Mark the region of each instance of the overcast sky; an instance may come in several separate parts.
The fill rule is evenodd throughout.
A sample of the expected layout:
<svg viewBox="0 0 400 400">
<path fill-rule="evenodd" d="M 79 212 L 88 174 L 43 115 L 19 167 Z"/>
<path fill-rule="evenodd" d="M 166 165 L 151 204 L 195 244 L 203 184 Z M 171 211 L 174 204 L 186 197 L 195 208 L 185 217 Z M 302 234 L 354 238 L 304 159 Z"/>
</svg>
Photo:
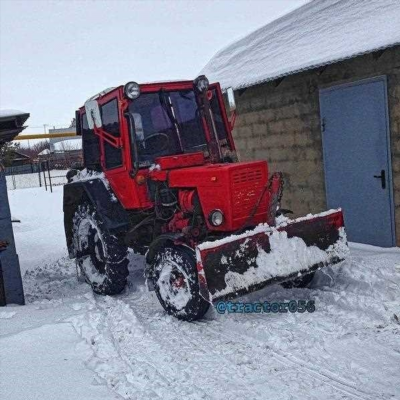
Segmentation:
<svg viewBox="0 0 400 400">
<path fill-rule="evenodd" d="M 68 125 L 76 109 L 82 105 L 87 98 L 107 87 L 123 84 L 130 80 L 141 82 L 175 79 L 193 79 L 214 54 L 226 45 L 307 2 L 306 0 L 262 0 L 176 1 L 86 0 L 74 1 L 0 0 L 0 109 L 17 109 L 30 112 L 29 127 L 25 132 L 43 132 L 43 124 L 60 127 Z"/>
</svg>

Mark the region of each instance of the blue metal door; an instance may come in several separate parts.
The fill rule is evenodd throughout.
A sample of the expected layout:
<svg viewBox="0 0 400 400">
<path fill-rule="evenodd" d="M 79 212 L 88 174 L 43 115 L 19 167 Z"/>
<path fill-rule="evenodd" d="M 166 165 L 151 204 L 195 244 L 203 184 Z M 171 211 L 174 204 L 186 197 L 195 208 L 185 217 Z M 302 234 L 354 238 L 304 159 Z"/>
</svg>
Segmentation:
<svg viewBox="0 0 400 400">
<path fill-rule="evenodd" d="M 386 77 L 379 77 L 320 90 L 320 107 L 327 204 L 329 208 L 343 208 L 348 237 L 350 241 L 370 244 L 385 247 L 395 246 L 392 176 L 388 122 Z"/>
</svg>

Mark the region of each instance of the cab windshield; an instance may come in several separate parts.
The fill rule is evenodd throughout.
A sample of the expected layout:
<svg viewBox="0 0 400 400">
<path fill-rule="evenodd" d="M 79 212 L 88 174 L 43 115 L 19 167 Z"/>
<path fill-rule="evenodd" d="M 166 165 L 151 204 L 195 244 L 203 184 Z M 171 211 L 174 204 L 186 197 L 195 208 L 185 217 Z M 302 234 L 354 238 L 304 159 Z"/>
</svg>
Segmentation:
<svg viewBox="0 0 400 400">
<path fill-rule="evenodd" d="M 143 93 L 129 105 L 129 111 L 133 118 L 139 162 L 139 167 L 145 167 L 151 165 L 157 157 L 203 151 L 207 157 L 208 148 L 200 112 L 196 100 L 194 90 L 167 91 L 161 90 L 153 93 Z M 225 128 L 216 123 L 219 139 L 227 138 L 224 132 Z M 219 108 L 218 101 L 214 92 L 213 97 L 217 105 L 212 107 L 214 114 Z M 216 116 L 217 121 L 223 118 Z"/>
</svg>

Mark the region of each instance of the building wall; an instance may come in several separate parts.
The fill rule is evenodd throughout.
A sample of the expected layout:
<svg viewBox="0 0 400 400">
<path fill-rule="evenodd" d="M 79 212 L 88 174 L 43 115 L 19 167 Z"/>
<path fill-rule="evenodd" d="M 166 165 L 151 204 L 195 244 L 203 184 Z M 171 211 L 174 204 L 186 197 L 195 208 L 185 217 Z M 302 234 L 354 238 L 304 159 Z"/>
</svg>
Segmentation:
<svg viewBox="0 0 400 400">
<path fill-rule="evenodd" d="M 326 209 L 326 203 L 319 104 L 319 89 L 343 83 L 386 74 L 388 82 L 388 95 L 390 126 L 397 245 L 400 245 L 400 45 L 380 53 L 368 54 L 328 66 L 324 69 L 318 69 L 289 76 L 281 81 L 273 81 L 236 92 L 237 110 L 238 115 L 234 132 L 237 149 L 241 160 L 266 159 L 269 163 L 270 171 L 283 171 L 286 180 L 282 206 L 293 210 L 297 216 Z"/>
</svg>

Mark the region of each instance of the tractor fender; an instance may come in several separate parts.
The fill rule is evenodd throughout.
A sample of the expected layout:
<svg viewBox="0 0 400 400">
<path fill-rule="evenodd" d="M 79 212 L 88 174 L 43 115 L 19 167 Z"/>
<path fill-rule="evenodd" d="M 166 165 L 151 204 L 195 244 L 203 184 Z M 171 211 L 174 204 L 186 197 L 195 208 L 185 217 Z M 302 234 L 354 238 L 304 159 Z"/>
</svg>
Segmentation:
<svg viewBox="0 0 400 400">
<path fill-rule="evenodd" d="M 128 214 L 110 188 L 106 187 L 102 179 L 94 179 L 83 181 L 77 181 L 64 185 L 63 201 L 64 221 L 64 226 L 68 250 L 70 258 L 76 257 L 73 245 L 73 217 L 79 205 L 88 203 L 93 205 L 106 230 L 111 234 L 118 234 L 126 232 L 129 227 L 129 223 Z"/>
</svg>

